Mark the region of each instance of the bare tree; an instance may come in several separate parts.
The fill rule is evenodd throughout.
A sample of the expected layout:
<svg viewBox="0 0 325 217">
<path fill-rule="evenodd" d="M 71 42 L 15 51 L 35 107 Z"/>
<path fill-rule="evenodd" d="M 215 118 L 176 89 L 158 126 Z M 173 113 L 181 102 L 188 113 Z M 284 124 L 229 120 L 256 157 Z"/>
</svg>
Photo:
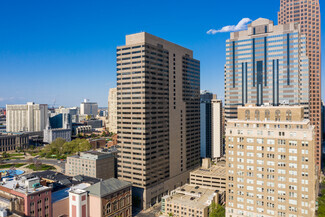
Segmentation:
<svg viewBox="0 0 325 217">
<path fill-rule="evenodd" d="M 40 160 L 36 160 L 35 164 L 33 165 L 35 165 L 35 169 L 38 170 L 40 170 L 42 166 L 42 162 Z"/>
</svg>

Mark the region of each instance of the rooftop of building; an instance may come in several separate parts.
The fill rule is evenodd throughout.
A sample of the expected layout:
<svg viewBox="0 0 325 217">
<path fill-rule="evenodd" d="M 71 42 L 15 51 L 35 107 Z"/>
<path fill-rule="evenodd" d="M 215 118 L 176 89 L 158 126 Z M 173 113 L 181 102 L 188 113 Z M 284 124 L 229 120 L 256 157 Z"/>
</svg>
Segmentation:
<svg viewBox="0 0 325 217">
<path fill-rule="evenodd" d="M 44 129 L 47 131 L 61 132 L 66 131 L 71 131 L 71 129 L 61 128 L 52 128 L 48 129 Z"/>
<path fill-rule="evenodd" d="M 100 152 L 94 150 L 83 152 L 82 152 L 78 155 L 74 155 L 67 158 L 72 158 L 85 159 L 94 160 L 108 158 L 114 156 L 110 153 Z"/>
<path fill-rule="evenodd" d="M 284 33 L 287 33 L 296 32 L 300 30 L 300 24 L 296 23 L 282 24 L 274 25 L 274 22 L 271 20 L 263 18 L 258 18 L 250 23 L 247 27 L 247 30 L 243 30 L 234 32 L 231 32 L 230 37 L 227 41 L 247 39 L 250 38 L 262 37 L 270 35 L 280 35 Z"/>
<path fill-rule="evenodd" d="M 88 191 L 90 195 L 93 195 L 99 197 L 103 197 L 121 190 L 128 187 L 130 187 L 133 185 L 129 182 L 125 181 L 116 179 L 117 178 L 111 178 L 97 183 L 85 189 L 86 190 Z"/>
<path fill-rule="evenodd" d="M 199 168 L 192 171 L 191 174 L 200 175 L 210 177 L 217 177 L 226 179 L 226 170 L 225 165 L 226 165 L 225 161 L 219 161 L 221 162 L 214 163 L 209 167 L 205 167 L 203 166 Z"/>
<path fill-rule="evenodd" d="M 78 189 L 82 190 L 90 186 L 90 184 L 88 183 L 82 183 L 77 185 L 76 185 L 69 187 L 71 188 L 66 188 L 53 192 L 51 198 L 52 196 L 52 198 L 51 202 L 54 203 L 58 201 L 62 200 L 69 197 L 69 191 L 73 190 Z"/>
<path fill-rule="evenodd" d="M 40 183 L 40 179 L 36 177 L 22 176 L 15 176 L 17 177 L 9 178 L 2 178 L 2 182 L 0 184 L 0 188 L 1 190 L 5 190 L 4 188 L 16 191 L 17 192 L 27 195 L 32 194 L 39 192 L 45 191 L 46 190 L 50 190 L 51 188 L 46 186 L 42 186 Z"/>
<path fill-rule="evenodd" d="M 137 33 L 126 35 L 125 45 L 119 47 L 127 46 L 144 43 L 155 44 L 159 45 L 163 44 L 162 48 L 164 48 L 170 46 L 176 47 L 184 52 L 185 52 L 191 56 L 193 56 L 193 51 L 182 46 L 166 40 L 151 34 L 146 32 L 140 32 L 138 33 Z"/>
<path fill-rule="evenodd" d="M 284 102 L 283 103 L 276 106 L 269 104 L 255 105 L 257 104 L 246 104 L 243 106 L 238 106 L 238 108 L 265 108 L 263 109 L 268 108 L 291 108 L 300 109 L 305 107 L 301 105 L 289 105 L 288 103 Z"/>
<path fill-rule="evenodd" d="M 69 191 L 69 193 L 78 194 L 82 194 L 87 192 L 87 191 L 82 189 L 76 188 L 71 188 Z"/>
<path fill-rule="evenodd" d="M 189 184 L 185 184 L 171 192 L 171 195 L 165 196 L 163 198 L 170 203 L 177 204 L 183 206 L 199 209 L 203 209 L 210 205 L 214 199 L 218 192 L 215 189 L 207 187 L 193 185 Z"/>
<path fill-rule="evenodd" d="M 100 179 L 92 177 L 81 175 L 73 176 L 69 176 L 53 171 L 44 171 L 40 172 L 35 172 L 31 174 L 25 175 L 27 176 L 34 177 L 38 177 L 42 180 L 45 180 L 52 189 L 53 192 L 69 187 L 81 184 L 82 183 L 87 183 L 91 185 L 99 182 L 101 180 Z"/>
</svg>

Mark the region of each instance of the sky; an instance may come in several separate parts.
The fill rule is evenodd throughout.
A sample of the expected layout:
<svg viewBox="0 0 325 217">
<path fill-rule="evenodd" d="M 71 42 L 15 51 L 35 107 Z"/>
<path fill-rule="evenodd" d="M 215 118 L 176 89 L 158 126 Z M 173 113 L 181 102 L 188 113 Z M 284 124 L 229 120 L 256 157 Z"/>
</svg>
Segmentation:
<svg viewBox="0 0 325 217">
<path fill-rule="evenodd" d="M 280 0 L 234 0 L 230 1 L 216 0 L 202 0 L 198 1 L 190 0 L 146 0 L 120 1 L 96 0 L 89 1 L 79 0 L 57 0 L 53 1 L 35 0 L 5 0 L 0 2 L 0 108 L 8 104 L 32 102 L 48 104 L 52 106 L 79 106 L 80 102 L 85 98 L 98 102 L 99 106 L 107 107 L 108 89 L 116 86 L 116 47 L 125 44 L 125 35 L 144 31 L 193 50 L 195 59 L 201 60 L 201 89 L 208 90 L 216 94 L 223 100 L 224 92 L 225 41 L 229 38 L 229 30 L 237 30 L 249 20 L 254 20 L 261 17 L 270 19 L 277 23 L 277 13 L 279 9 Z M 322 34 L 322 62 L 324 63 L 325 34 Z M 322 66 L 322 96 L 324 100 L 324 72 L 325 66 Z M 322 28 L 324 33 L 324 19 L 322 17 Z"/>
</svg>

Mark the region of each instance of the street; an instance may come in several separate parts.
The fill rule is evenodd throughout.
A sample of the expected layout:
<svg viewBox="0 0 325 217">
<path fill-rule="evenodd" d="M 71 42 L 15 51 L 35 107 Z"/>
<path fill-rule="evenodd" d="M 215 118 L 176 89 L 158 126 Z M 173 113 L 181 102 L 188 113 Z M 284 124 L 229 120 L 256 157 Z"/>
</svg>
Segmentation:
<svg viewBox="0 0 325 217">
<path fill-rule="evenodd" d="M 64 173 L 65 170 L 65 161 L 64 161 L 60 163 L 58 163 L 58 160 L 52 159 L 54 160 L 50 159 L 44 159 L 34 158 L 36 161 L 36 159 L 40 161 L 41 162 L 43 163 L 41 164 L 50 164 L 55 165 L 61 168 Z M 30 161 L 30 159 L 15 159 L 11 160 L 8 160 L 4 162 L 5 164 L 14 163 L 29 163 Z"/>
</svg>

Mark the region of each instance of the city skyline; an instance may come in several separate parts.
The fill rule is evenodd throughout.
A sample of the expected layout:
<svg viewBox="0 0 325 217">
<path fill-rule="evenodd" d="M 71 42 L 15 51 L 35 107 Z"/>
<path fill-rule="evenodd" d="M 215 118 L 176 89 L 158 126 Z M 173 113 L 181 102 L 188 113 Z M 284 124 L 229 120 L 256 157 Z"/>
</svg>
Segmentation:
<svg viewBox="0 0 325 217">
<path fill-rule="evenodd" d="M 185 5 L 183 1 L 175 3 L 169 2 L 153 10 L 149 10 L 156 5 L 148 4 L 137 4 L 130 2 L 130 7 L 125 9 L 124 16 L 117 19 L 118 13 L 114 8 L 119 8 L 121 3 L 108 4 L 102 1 L 97 1 L 91 5 L 82 2 L 77 5 L 72 2 L 63 4 L 63 0 L 53 4 L 35 1 L 36 4 L 19 3 L 24 10 L 18 9 L 12 2 L 2 2 L 0 9 L 0 18 L 7 21 L 0 24 L 0 34 L 3 41 L 0 46 L 0 69 L 1 73 L 0 88 L 0 108 L 8 104 L 24 103 L 31 101 L 52 105 L 77 106 L 86 98 L 98 103 L 100 107 L 107 107 L 108 88 L 116 87 L 116 65 L 115 58 L 116 47 L 123 44 L 124 35 L 144 31 L 174 42 L 195 51 L 197 59 L 201 59 L 201 89 L 206 89 L 217 94 L 219 98 L 224 99 L 223 84 L 225 57 L 225 42 L 230 33 L 217 32 L 209 29 L 221 30 L 238 30 L 245 21 L 238 23 L 244 18 L 255 20 L 260 17 L 273 20 L 277 25 L 277 13 L 280 7 L 280 2 L 269 1 L 262 5 L 255 0 L 250 0 L 245 4 L 235 0 L 235 4 L 241 4 L 240 9 L 233 8 L 235 13 L 231 15 L 223 8 L 230 8 L 234 2 L 218 2 L 206 1 L 199 5 L 189 2 Z M 135 13 L 140 6 L 148 13 L 143 14 Z M 162 12 L 167 16 L 153 16 L 158 12 Z M 322 92 L 324 92 L 324 80 L 322 82 Z M 196 14 L 196 16 L 188 16 L 188 14 Z"/>
</svg>

